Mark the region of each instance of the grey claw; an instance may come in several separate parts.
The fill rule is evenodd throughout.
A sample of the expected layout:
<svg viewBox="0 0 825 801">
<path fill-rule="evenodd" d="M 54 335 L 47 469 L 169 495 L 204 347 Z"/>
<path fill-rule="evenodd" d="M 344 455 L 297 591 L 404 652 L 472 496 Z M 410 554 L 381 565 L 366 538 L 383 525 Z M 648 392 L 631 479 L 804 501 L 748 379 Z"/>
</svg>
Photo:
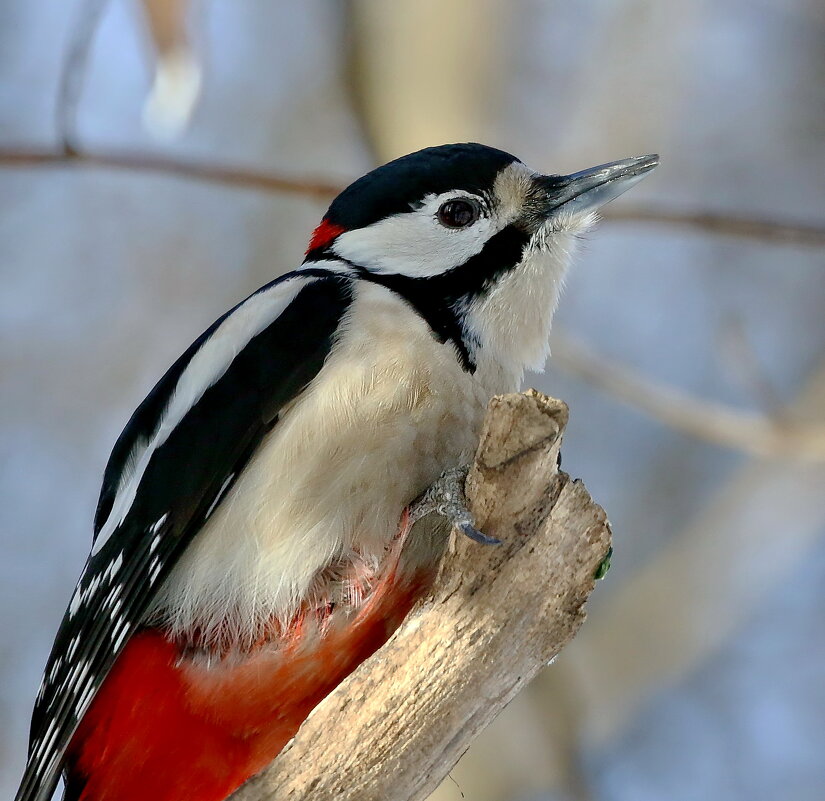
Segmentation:
<svg viewBox="0 0 825 801">
<path fill-rule="evenodd" d="M 434 512 L 444 517 L 456 528 L 475 542 L 485 545 L 498 545 L 502 542 L 496 538 L 488 536 L 475 528 L 464 494 L 464 483 L 469 467 L 465 466 L 444 471 L 440 478 L 421 496 L 412 503 L 409 510 L 409 521 L 413 523 L 425 516 Z"/>
<path fill-rule="evenodd" d="M 469 523 L 463 523 L 457 526 L 465 535 L 475 542 L 485 545 L 497 545 L 501 544 L 501 540 L 489 536 L 478 530 Z"/>
</svg>

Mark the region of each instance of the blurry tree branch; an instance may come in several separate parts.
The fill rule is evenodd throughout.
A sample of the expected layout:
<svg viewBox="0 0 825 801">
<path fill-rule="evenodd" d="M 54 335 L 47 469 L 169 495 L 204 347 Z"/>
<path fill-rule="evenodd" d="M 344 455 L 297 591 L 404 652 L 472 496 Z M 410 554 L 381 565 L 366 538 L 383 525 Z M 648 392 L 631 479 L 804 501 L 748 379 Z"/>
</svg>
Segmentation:
<svg viewBox="0 0 825 801">
<path fill-rule="evenodd" d="M 181 178 L 265 192 L 296 194 L 320 200 L 329 200 L 340 192 L 343 186 L 327 180 L 294 176 L 252 168 L 214 164 L 151 153 L 104 151 L 78 151 L 75 144 L 67 153 L 6 145 L 0 147 L 0 168 L 45 167 L 84 167 L 164 174 Z M 756 241 L 816 247 L 825 245 L 825 225 L 777 221 L 772 219 L 702 211 L 683 211 L 641 206 L 632 207 L 622 206 L 607 212 L 605 221 L 613 223 L 646 223 L 694 230 Z"/>
<path fill-rule="evenodd" d="M 189 0 L 141 0 L 140 5 L 146 21 L 147 30 L 155 52 L 155 76 L 151 91 L 144 108 L 144 124 L 151 133 L 167 138 L 183 129 L 191 116 L 199 95 L 201 82 L 200 67 L 191 42 L 188 29 L 190 6 Z M 76 119 L 95 35 L 109 0 L 82 0 L 70 33 L 70 40 L 61 70 L 56 105 L 56 123 L 60 151 L 68 156 L 78 155 Z"/>
<path fill-rule="evenodd" d="M 215 165 L 202 162 L 150 153 L 104 152 L 93 152 L 72 150 L 68 152 L 57 152 L 24 148 L 0 148 L 0 167 L 86 167 L 158 174 L 215 184 L 261 191 L 301 195 L 320 200 L 328 200 L 340 192 L 342 186 L 325 181 L 289 176 L 240 167 Z"/>
<path fill-rule="evenodd" d="M 546 689 L 552 685 L 567 697 L 573 691 L 583 706 L 580 717 L 582 742 L 593 748 L 603 747 L 632 722 L 653 693 L 672 685 L 700 665 L 748 621 L 784 581 L 805 580 L 810 554 L 821 545 L 825 514 L 825 463 L 792 462 L 779 466 L 771 460 L 752 459 L 713 485 L 709 498 L 694 509 L 649 560 L 628 569 L 632 572 L 612 591 L 608 604 L 598 609 L 556 668 L 540 677 Z M 820 363 L 789 410 L 797 417 L 814 420 L 825 426 L 825 362 Z"/>
<path fill-rule="evenodd" d="M 75 23 L 72 28 L 70 41 L 61 71 L 56 106 L 56 123 L 60 148 L 65 155 L 75 153 L 77 140 L 76 129 L 77 107 L 79 103 L 88 66 L 91 49 L 99 23 L 108 0 L 84 0 L 79 7 Z"/>
<path fill-rule="evenodd" d="M 662 385 L 592 351 L 582 344 L 563 335 L 553 334 L 553 363 L 596 387 L 673 428 L 706 441 L 759 456 L 780 456 L 815 462 L 825 462 L 825 424 L 818 422 L 805 423 L 792 421 L 786 416 L 772 417 L 737 409 L 718 403 L 691 396 L 673 387 Z"/>
<path fill-rule="evenodd" d="M 794 423 L 783 416 L 767 417 L 690 396 L 674 388 L 661 385 L 590 351 L 582 345 L 555 335 L 554 360 L 559 366 L 672 427 L 701 439 L 756 455 L 779 455 L 813 461 L 825 461 L 825 425 Z M 341 185 L 319 179 L 294 177 L 262 170 L 218 165 L 149 153 L 86 152 L 71 148 L 63 152 L 18 148 L 0 148 L 0 167 L 79 166 L 154 173 L 222 185 L 268 192 L 292 193 L 326 202 L 341 190 Z M 708 213 L 687 213 L 637 207 L 613 212 L 606 216 L 607 221 L 657 223 L 764 241 L 802 245 L 825 245 L 825 227 L 812 226 Z"/>
<path fill-rule="evenodd" d="M 604 219 L 614 222 L 637 222 L 691 229 L 704 233 L 771 243 L 816 247 L 825 245 L 825 225 L 819 225 L 780 221 L 767 217 L 730 215 L 722 212 L 676 210 L 624 204 L 612 207 Z"/>
<path fill-rule="evenodd" d="M 532 391 L 525 394 L 498 396 L 491 401 L 478 452 L 467 483 L 468 497 L 481 530 L 503 540 L 499 547 L 482 547 L 462 537 L 444 560 L 433 595 L 415 610 L 388 643 L 319 705 L 275 762 L 237 792 L 232 801 L 279 799 L 326 801 L 412 801 L 425 798 L 440 783 L 473 739 L 536 674 L 571 640 L 584 619 L 583 605 L 593 589 L 595 576 L 610 548 L 610 530 L 603 510 L 593 502 L 582 484 L 557 471 L 558 453 L 567 416 L 567 405 Z"/>
<path fill-rule="evenodd" d="M 776 385 L 764 371 L 747 336 L 744 321 L 740 315 L 729 311 L 723 319 L 718 338 L 719 355 L 728 371 L 749 393 L 763 411 L 776 422 L 791 422 L 786 406 Z"/>
</svg>

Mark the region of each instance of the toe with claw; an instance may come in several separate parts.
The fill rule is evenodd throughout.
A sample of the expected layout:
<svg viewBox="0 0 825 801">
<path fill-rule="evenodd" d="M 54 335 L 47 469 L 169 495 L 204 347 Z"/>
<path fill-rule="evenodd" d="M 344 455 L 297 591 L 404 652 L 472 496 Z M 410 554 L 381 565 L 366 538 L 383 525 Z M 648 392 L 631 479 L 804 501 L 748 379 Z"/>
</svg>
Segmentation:
<svg viewBox="0 0 825 801">
<path fill-rule="evenodd" d="M 475 527 L 474 521 L 468 508 L 464 490 L 464 485 L 470 466 L 464 466 L 445 471 L 436 482 L 423 493 L 410 507 L 410 522 L 414 522 L 433 512 L 445 517 L 456 528 L 475 542 L 487 545 L 496 545 L 502 543 L 498 539 L 486 535 Z"/>
</svg>

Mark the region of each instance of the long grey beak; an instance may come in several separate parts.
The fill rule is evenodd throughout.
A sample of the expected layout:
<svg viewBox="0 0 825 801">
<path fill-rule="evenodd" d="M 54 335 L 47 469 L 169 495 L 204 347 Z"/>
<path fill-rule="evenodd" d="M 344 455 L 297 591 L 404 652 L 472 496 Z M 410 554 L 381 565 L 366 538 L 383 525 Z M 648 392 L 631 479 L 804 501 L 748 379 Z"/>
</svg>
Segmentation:
<svg viewBox="0 0 825 801">
<path fill-rule="evenodd" d="M 547 191 L 548 215 L 563 208 L 576 214 L 590 212 L 603 206 L 628 190 L 659 165 L 659 157 L 657 153 L 608 163 L 566 176 L 541 176 L 537 181 Z"/>
</svg>

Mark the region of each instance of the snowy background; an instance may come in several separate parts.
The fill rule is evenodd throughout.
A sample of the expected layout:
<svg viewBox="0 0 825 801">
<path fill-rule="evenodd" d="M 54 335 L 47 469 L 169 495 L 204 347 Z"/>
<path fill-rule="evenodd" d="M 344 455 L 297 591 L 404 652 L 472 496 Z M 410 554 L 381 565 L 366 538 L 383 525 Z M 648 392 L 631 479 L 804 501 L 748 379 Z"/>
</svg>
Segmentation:
<svg viewBox="0 0 825 801">
<path fill-rule="evenodd" d="M 77 140 L 84 151 L 159 152 L 186 159 L 345 183 L 381 161 L 421 146 L 471 139 L 502 147 L 543 172 L 572 172 L 604 161 L 656 151 L 663 167 L 615 206 L 721 213 L 825 226 L 825 7 L 820 0 L 450 0 L 279 0 L 109 1 L 98 24 L 77 112 Z M 567 400 L 572 408 L 563 463 L 608 511 L 614 530 L 614 566 L 595 594 L 581 635 L 471 748 L 434 797 L 439 801 L 627 800 L 819 801 L 825 784 L 825 460 L 804 462 L 794 453 L 762 457 L 686 435 L 603 392 L 561 358 L 527 383 Z M 61 73 L 84 2 L 0 1 L 0 797 L 12 796 L 24 762 L 28 717 L 51 640 L 88 549 L 94 505 L 108 452 L 130 413 L 169 364 L 212 319 L 262 283 L 295 266 L 327 203 L 296 194 L 256 191 L 150 172 L 77 166 L 9 166 L 2 151 L 56 147 L 55 105 Z M 780 244 L 664 225 L 606 220 L 573 270 L 557 319 L 559 334 L 655 382 L 740 410 L 811 426 L 825 422 L 825 250 L 821 244 Z M 189 126 L 174 142 L 149 136 L 140 118 L 156 61 L 145 8 L 164 4 L 185 9 L 204 85 Z"/>
</svg>

